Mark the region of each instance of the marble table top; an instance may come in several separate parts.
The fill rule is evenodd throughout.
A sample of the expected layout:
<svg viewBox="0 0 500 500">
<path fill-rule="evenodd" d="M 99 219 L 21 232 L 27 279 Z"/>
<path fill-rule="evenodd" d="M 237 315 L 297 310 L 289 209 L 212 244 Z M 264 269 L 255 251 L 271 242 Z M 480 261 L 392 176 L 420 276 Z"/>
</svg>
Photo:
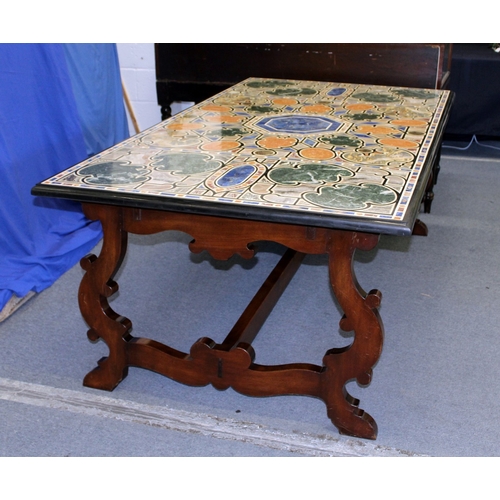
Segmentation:
<svg viewBox="0 0 500 500">
<path fill-rule="evenodd" d="M 410 234 L 451 105 L 450 91 L 320 82 L 250 78 L 38 184 L 32 194 L 68 198 L 82 201 L 249 218 L 394 234 Z"/>
</svg>

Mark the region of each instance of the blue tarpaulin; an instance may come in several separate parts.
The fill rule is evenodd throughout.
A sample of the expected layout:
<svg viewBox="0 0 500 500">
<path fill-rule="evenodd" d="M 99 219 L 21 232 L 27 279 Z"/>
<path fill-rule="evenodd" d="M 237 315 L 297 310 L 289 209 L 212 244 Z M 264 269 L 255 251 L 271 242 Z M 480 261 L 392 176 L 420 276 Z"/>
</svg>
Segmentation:
<svg viewBox="0 0 500 500">
<path fill-rule="evenodd" d="M 123 101 L 120 72 L 116 48 L 115 44 L 63 44 L 70 76 L 88 155 L 93 155 L 123 140 L 129 136 L 128 124 Z"/>
<path fill-rule="evenodd" d="M 71 201 L 31 196 L 31 189 L 35 184 L 124 139 L 129 135 L 122 94 L 116 48 L 115 44 L 1 44 L 0 49 L 0 312 L 13 295 L 23 297 L 31 291 L 39 292 L 46 288 L 71 267 L 99 241 L 102 235 L 99 223 L 89 221 L 84 217 L 79 204 Z"/>
</svg>

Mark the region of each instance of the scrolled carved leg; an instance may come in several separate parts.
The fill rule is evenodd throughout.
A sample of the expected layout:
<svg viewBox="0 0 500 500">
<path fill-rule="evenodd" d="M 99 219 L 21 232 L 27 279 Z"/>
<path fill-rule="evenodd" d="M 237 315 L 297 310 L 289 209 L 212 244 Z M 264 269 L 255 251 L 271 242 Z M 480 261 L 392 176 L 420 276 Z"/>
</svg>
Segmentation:
<svg viewBox="0 0 500 500">
<path fill-rule="evenodd" d="M 155 211 L 140 211 L 110 206 L 84 204 L 85 213 L 90 219 L 102 221 L 104 236 L 103 245 L 99 258 L 92 254 L 81 260 L 85 272 L 79 291 L 80 309 L 90 328 L 88 335 L 91 340 L 103 339 L 109 349 L 109 355 L 98 362 L 98 366 L 85 376 L 84 385 L 112 391 L 127 374 L 128 365 L 151 370 L 188 385 L 201 386 L 211 384 L 221 391 L 230 387 L 243 394 L 259 397 L 291 394 L 318 397 L 325 402 L 329 418 L 341 433 L 374 440 L 377 434 L 377 425 L 372 417 L 358 407 L 360 402 L 347 393 L 346 384 L 353 379 L 364 385 L 370 382 L 373 368 L 382 353 L 383 327 L 377 310 L 382 296 L 376 289 L 366 294 L 357 282 L 352 265 L 355 249 L 370 250 L 378 243 L 378 235 L 339 230 L 319 230 L 297 226 L 282 227 L 275 224 L 242 221 Z M 132 325 L 128 319 L 117 314 L 107 301 L 119 288 L 113 279 L 125 256 L 128 233 L 149 234 L 168 229 L 182 230 L 196 237 L 189 247 L 194 251 L 208 250 L 218 258 L 228 258 L 236 252 L 245 257 L 253 255 L 252 241 L 267 240 L 283 243 L 288 249 L 222 343 L 218 344 L 206 337 L 196 342 L 187 354 L 151 339 L 131 337 L 130 333 Z M 332 289 L 344 313 L 340 325 L 343 330 L 355 332 L 352 344 L 343 348 L 329 350 L 324 357 L 322 366 L 304 363 L 264 366 L 254 363 L 255 355 L 251 343 L 299 266 L 304 253 L 320 254 L 329 253 L 329 270 Z"/>
<path fill-rule="evenodd" d="M 125 255 L 127 246 L 127 233 L 121 229 L 121 214 L 120 209 L 106 209 L 106 216 L 101 216 L 101 207 L 89 204 L 84 206 L 85 215 L 93 220 L 101 219 L 104 235 L 103 244 L 99 257 L 91 254 L 83 258 L 80 263 L 82 267 L 86 272 L 82 280 L 79 290 L 79 303 L 82 316 L 90 327 L 88 334 L 89 339 L 94 341 L 100 338 L 106 343 L 109 349 L 109 356 L 101 359 L 98 363 L 98 367 L 88 373 L 84 380 L 84 386 L 107 390 L 113 390 L 120 381 L 127 376 L 128 371 L 127 366 L 126 341 L 130 338 L 128 333 L 132 326 L 130 320 L 117 314 L 109 305 L 108 300 L 118 289 L 118 284 L 112 280 L 121 264 Z"/>
<path fill-rule="evenodd" d="M 381 294 L 376 289 L 366 294 L 359 285 L 355 276 L 352 263 L 354 253 L 357 248 L 367 250 L 375 247 L 379 236 L 346 231 L 333 233 L 330 251 L 329 265 L 331 285 L 341 307 L 344 312 L 340 325 L 344 331 L 354 331 L 355 336 L 351 345 L 338 349 L 331 349 L 325 354 L 323 362 L 325 369 L 322 375 L 322 399 L 326 402 L 328 416 L 341 433 L 374 440 L 377 435 L 377 425 L 373 418 L 359 407 L 359 401 L 351 396 L 346 389 L 347 382 L 354 379 L 362 385 L 370 384 L 373 368 L 380 356 L 383 342 L 383 326 L 377 310 L 381 300 Z"/>
</svg>

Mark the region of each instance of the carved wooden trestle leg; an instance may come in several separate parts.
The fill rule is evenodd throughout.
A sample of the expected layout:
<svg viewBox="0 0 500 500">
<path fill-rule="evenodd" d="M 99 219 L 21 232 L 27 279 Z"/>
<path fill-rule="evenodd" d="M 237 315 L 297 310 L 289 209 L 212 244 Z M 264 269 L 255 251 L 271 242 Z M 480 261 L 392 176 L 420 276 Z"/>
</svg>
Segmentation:
<svg viewBox="0 0 500 500">
<path fill-rule="evenodd" d="M 104 236 L 103 245 L 99 258 L 89 255 L 80 262 L 86 272 L 80 285 L 79 297 L 81 312 L 90 327 L 89 338 L 93 340 L 102 339 L 109 347 L 109 355 L 98 362 L 98 366 L 84 377 L 84 385 L 110 391 L 126 376 L 129 365 L 151 370 L 188 385 L 201 386 L 211 384 L 221 391 L 230 387 L 247 396 L 304 395 L 320 398 L 325 402 L 329 418 L 341 433 L 369 439 L 376 439 L 377 427 L 372 417 L 358 407 L 359 403 L 346 392 L 346 383 L 354 379 L 364 385 L 370 382 L 373 367 L 380 356 L 383 340 L 383 327 L 377 311 L 381 298 L 380 292 L 374 290 L 367 294 L 361 289 L 355 277 L 352 265 L 355 249 L 373 249 L 379 240 L 377 235 L 337 230 L 178 213 L 89 204 L 84 204 L 85 213 L 90 219 L 102 221 Z M 253 242 L 265 240 L 281 243 L 289 248 L 221 344 L 207 337 L 195 341 L 188 353 L 181 352 L 151 339 L 133 337 L 130 333 L 132 322 L 111 310 L 107 299 L 119 289 L 113 278 L 123 260 L 126 250 L 128 233 L 149 234 L 166 230 L 180 230 L 194 236 L 189 248 L 195 252 L 206 250 L 215 258 L 226 259 L 237 253 L 248 259 L 254 255 Z M 328 350 L 321 365 L 302 363 L 267 366 L 257 364 L 251 343 L 298 268 L 304 255 L 328 253 L 331 286 L 345 315 L 340 322 L 341 329 L 354 332 L 354 340 L 348 347 Z"/>
</svg>

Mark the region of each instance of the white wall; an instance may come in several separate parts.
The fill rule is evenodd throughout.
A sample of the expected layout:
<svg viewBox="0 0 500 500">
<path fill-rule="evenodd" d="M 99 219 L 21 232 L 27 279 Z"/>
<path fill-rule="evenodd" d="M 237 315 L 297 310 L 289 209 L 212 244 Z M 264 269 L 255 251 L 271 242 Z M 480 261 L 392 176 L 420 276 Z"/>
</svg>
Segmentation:
<svg viewBox="0 0 500 500">
<path fill-rule="evenodd" d="M 160 107 L 157 103 L 154 43 L 117 43 L 117 48 L 120 66 L 122 80 L 126 89 L 138 124 L 141 131 L 161 121 L 161 112 Z M 174 103 L 172 106 L 172 115 L 190 105 L 187 103 Z M 135 130 L 129 116 L 129 128 L 131 136 L 135 134 Z"/>
</svg>

